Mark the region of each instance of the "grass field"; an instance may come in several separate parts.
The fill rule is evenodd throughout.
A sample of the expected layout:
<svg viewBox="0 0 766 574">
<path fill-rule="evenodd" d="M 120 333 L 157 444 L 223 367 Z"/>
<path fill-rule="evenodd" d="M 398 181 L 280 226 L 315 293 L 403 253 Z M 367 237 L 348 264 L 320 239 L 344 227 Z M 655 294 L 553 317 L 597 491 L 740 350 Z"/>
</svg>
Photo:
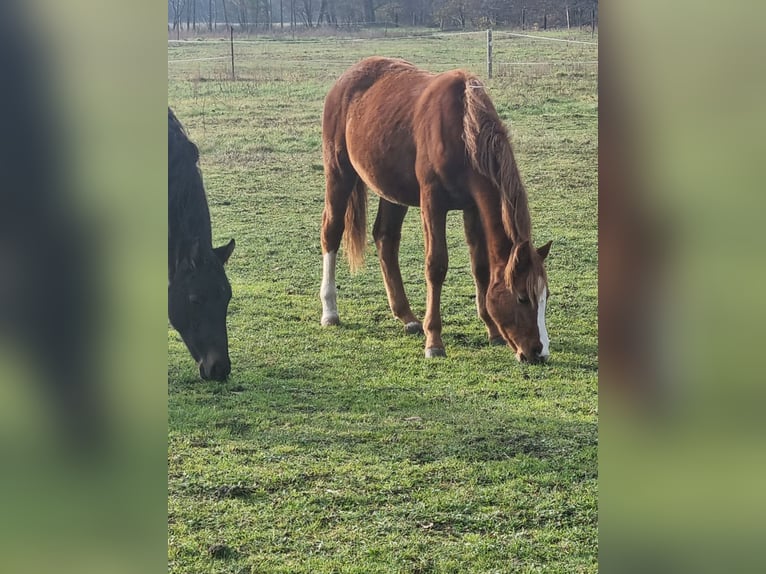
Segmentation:
<svg viewBox="0 0 766 574">
<path fill-rule="evenodd" d="M 400 56 L 434 71 L 463 67 L 484 76 L 484 35 L 400 39 L 261 41 L 236 44 L 237 82 L 228 80 L 227 60 L 201 60 L 228 54 L 226 41 L 169 43 L 168 101 L 199 146 L 217 245 L 235 236 L 238 245 L 227 267 L 234 294 L 228 314 L 232 376 L 225 384 L 202 382 L 178 335 L 169 327 L 168 565 L 173 573 L 597 572 L 597 73 L 597 46 L 504 37 L 498 32 L 494 46 L 496 62 L 524 62 L 520 65 L 495 65 L 499 75 L 486 83 L 499 113 L 510 128 L 520 168 L 528 189 L 536 245 L 554 239 L 548 265 L 551 293 L 546 321 L 551 338 L 551 361 L 544 365 L 519 365 L 507 348 L 490 347 L 475 311 L 474 290 L 459 212 L 448 217 L 450 260 L 442 307 L 447 360 L 425 360 L 422 337 L 407 335 L 389 311 L 373 245 L 369 245 L 366 271 L 351 277 L 343 260 L 338 269 L 340 328 L 321 328 L 319 232 L 324 193 L 321 157 L 321 113 L 324 96 L 335 78 L 349 65 L 365 55 Z M 423 243 L 418 211 L 411 210 L 403 231 L 402 272 L 415 313 L 424 311 Z"/>
</svg>

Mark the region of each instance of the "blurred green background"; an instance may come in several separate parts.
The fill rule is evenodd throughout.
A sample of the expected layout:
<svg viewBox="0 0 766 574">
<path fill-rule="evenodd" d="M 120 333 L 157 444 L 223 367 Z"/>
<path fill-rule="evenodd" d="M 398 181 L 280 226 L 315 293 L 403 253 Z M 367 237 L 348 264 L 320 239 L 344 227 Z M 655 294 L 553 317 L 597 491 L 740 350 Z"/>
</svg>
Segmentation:
<svg viewBox="0 0 766 574">
<path fill-rule="evenodd" d="M 603 3 L 600 7 L 602 105 L 608 101 L 630 127 L 609 142 L 618 148 L 633 147 L 628 166 L 642 208 L 664 233 L 655 248 L 663 265 L 654 328 L 635 344 L 653 343 L 645 367 L 660 374 L 646 385 L 657 390 L 652 400 L 639 400 L 620 383 L 631 371 L 602 372 L 599 473 L 601 566 L 604 572 L 763 572 L 764 507 L 763 470 L 763 376 L 756 371 L 764 310 L 761 285 L 763 262 L 762 128 L 764 123 L 762 5 L 754 2 L 701 3 L 688 0 L 669 3 L 654 1 Z M 23 3 L 32 31 L 29 44 L 56 62 L 47 93 L 69 129 L 67 151 L 74 156 L 75 205 L 88 217 L 100 222 L 98 272 L 110 286 L 101 358 L 117 433 L 109 459 L 84 468 L 52 453 L 33 389 L 24 382 L 34 368 L 12 348 L 2 350 L 3 387 L 0 404 L 4 447 L 0 491 L 4 571 L 109 572 L 147 571 L 166 568 L 166 347 L 164 233 L 166 62 L 165 4 L 147 1 L 130 3 L 32 0 Z M 600 193 L 619 193 L 619 186 Z"/>
</svg>

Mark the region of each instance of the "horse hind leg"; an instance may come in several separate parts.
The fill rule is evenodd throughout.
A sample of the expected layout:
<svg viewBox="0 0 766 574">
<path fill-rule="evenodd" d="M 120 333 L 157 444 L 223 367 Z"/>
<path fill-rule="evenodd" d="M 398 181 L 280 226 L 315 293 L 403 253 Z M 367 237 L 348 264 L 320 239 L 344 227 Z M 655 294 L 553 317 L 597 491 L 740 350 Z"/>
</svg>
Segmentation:
<svg viewBox="0 0 766 574">
<path fill-rule="evenodd" d="M 506 345 L 498 327 L 487 310 L 486 303 L 486 297 L 490 279 L 489 266 L 489 259 L 486 239 L 477 208 L 469 208 L 463 211 L 464 228 L 466 240 L 469 247 L 472 271 L 476 287 L 476 302 L 478 315 L 485 324 L 490 342 L 494 345 Z"/>
<path fill-rule="evenodd" d="M 338 170 L 328 169 L 326 173 L 326 187 L 321 234 L 321 242 L 323 257 L 323 269 L 320 296 L 322 307 L 321 325 L 325 326 L 336 325 L 340 323 L 337 305 L 337 290 L 335 278 L 337 263 L 337 256 L 345 228 L 345 215 L 351 194 L 359 177 L 350 169 L 344 172 Z"/>
<path fill-rule="evenodd" d="M 340 323 L 337 305 L 337 289 L 335 281 L 335 275 L 337 259 L 337 250 L 323 253 L 323 270 L 322 281 L 320 289 L 320 298 L 322 302 L 322 315 L 320 323 L 324 326 L 338 325 Z"/>
<path fill-rule="evenodd" d="M 386 288 L 389 305 L 393 314 L 405 324 L 405 330 L 409 333 L 423 333 L 422 324 L 412 312 L 404 288 L 399 263 L 399 251 L 401 236 L 401 229 L 408 207 L 392 203 L 381 198 L 379 204 L 377 215 L 373 228 L 373 235 L 378 253 L 381 270 Z"/>
</svg>

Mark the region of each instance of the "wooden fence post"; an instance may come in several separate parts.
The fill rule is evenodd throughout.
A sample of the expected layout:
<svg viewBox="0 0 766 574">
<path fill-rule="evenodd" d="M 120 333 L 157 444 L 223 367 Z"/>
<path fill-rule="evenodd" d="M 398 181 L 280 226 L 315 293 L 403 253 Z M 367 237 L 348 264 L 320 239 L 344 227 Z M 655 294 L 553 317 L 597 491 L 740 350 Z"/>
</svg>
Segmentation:
<svg viewBox="0 0 766 574">
<path fill-rule="evenodd" d="M 230 26 L 230 37 L 231 59 L 231 73 L 232 81 L 236 81 L 235 73 L 234 54 L 233 31 L 233 26 Z"/>
<path fill-rule="evenodd" d="M 487 73 L 488 79 L 492 79 L 492 30 L 487 28 Z"/>
</svg>

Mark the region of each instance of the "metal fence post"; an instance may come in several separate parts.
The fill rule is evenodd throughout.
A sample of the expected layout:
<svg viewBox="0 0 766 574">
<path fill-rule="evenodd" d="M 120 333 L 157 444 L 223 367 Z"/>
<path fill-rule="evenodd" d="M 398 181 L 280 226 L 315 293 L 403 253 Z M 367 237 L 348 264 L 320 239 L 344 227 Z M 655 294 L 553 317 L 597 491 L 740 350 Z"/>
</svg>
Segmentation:
<svg viewBox="0 0 766 574">
<path fill-rule="evenodd" d="M 493 71 L 492 66 L 492 30 L 487 28 L 487 73 L 488 79 L 492 78 Z"/>
</svg>

